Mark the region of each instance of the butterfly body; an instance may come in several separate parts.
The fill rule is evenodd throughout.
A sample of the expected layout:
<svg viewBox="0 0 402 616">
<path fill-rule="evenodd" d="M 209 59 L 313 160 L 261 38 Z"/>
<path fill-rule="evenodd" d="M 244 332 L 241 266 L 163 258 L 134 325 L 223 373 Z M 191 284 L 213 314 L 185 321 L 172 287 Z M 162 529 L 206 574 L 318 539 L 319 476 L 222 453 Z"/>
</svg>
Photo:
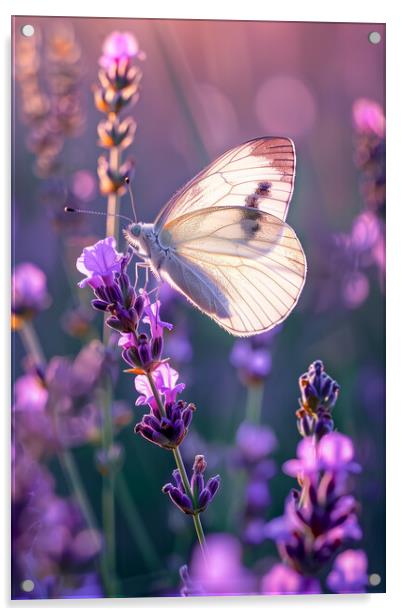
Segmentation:
<svg viewBox="0 0 402 616">
<path fill-rule="evenodd" d="M 294 230 L 285 223 L 288 207 L 293 191 L 295 172 L 295 152 L 293 142 L 289 139 L 268 137 L 253 140 L 226 152 L 191 181 L 169 201 L 153 224 L 133 223 L 124 232 L 125 237 L 158 278 L 166 281 L 198 308 L 231 333 L 238 336 L 248 336 L 267 331 L 286 318 L 297 302 L 305 281 L 307 267 L 304 252 Z"/>
</svg>

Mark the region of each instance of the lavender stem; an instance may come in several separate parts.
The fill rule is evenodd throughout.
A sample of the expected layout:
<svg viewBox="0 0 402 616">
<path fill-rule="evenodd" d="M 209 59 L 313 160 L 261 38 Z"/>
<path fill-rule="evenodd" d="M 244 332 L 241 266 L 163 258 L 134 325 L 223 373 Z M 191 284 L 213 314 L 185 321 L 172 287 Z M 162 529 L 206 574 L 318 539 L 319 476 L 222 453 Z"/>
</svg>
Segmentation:
<svg viewBox="0 0 402 616">
<path fill-rule="evenodd" d="M 186 493 L 194 504 L 194 498 L 179 447 L 179 446 L 172 450 L 175 461 L 185 488 Z M 201 551 L 205 560 L 207 559 L 207 546 L 203 529 L 199 514 L 197 513 L 192 516 L 196 533 L 200 546 Z M 147 377 L 152 391 L 158 406 L 158 408 L 162 416 L 166 416 L 165 409 L 158 390 L 156 386 L 151 372 L 147 372 Z"/>
<path fill-rule="evenodd" d="M 264 385 L 262 382 L 257 384 L 252 384 L 247 387 L 247 392 L 246 411 L 245 416 L 246 420 L 259 426 L 261 420 L 262 402 L 263 401 Z"/>
<path fill-rule="evenodd" d="M 116 495 L 119 499 L 123 513 L 126 519 L 129 530 L 142 555 L 144 560 L 151 571 L 163 570 L 162 563 L 149 535 L 146 527 L 133 501 L 126 481 L 122 473 L 119 473 L 116 477 Z"/>
<path fill-rule="evenodd" d="M 46 362 L 38 337 L 34 328 L 31 321 L 25 320 L 23 326 L 18 330 L 20 334 L 22 341 L 27 353 L 31 358 L 37 368 L 41 369 L 45 366 Z"/>
<path fill-rule="evenodd" d="M 109 469 L 109 472 L 103 477 L 102 488 L 102 518 L 106 544 L 105 548 L 103 565 L 110 578 L 110 593 L 113 597 L 116 587 L 116 577 L 115 573 L 116 567 L 115 516 L 115 478 L 113 469 Z M 102 444 L 105 452 L 109 452 L 113 446 L 113 426 L 111 413 L 112 399 L 112 393 L 110 377 L 107 377 L 107 382 L 105 385 L 105 394 L 102 406 L 103 417 L 102 426 Z M 117 216 L 119 208 L 119 198 L 117 193 L 110 193 L 108 199 L 107 206 L 106 229 L 106 237 L 114 236 L 118 245 L 119 233 L 119 220 Z M 118 172 L 120 164 L 120 152 L 118 147 L 110 149 L 110 154 L 109 161 L 111 169 Z M 109 341 L 111 330 L 107 325 L 105 317 L 103 329 L 103 342 L 106 348 Z"/>
<path fill-rule="evenodd" d="M 118 216 L 119 212 L 119 203 L 120 199 L 117 193 L 115 192 L 108 195 L 107 209 L 106 232 L 107 237 L 113 236 L 116 240 L 116 244 L 118 247 L 119 237 L 119 220 Z M 118 173 L 120 166 L 120 150 L 117 146 L 110 149 L 109 163 L 111 171 Z"/>
</svg>

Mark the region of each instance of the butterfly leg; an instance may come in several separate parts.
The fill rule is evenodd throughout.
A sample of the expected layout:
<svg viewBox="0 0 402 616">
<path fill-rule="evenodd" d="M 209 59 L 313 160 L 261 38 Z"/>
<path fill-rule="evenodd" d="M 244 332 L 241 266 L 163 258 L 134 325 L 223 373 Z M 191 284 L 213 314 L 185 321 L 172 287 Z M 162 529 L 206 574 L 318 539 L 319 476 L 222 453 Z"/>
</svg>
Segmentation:
<svg viewBox="0 0 402 616">
<path fill-rule="evenodd" d="M 137 287 L 139 283 L 139 269 L 141 268 L 145 268 L 145 278 L 144 285 L 143 289 L 146 290 L 148 284 L 149 276 L 149 267 L 148 263 L 147 263 L 139 261 L 135 263 L 135 275 L 134 290 L 137 291 Z"/>
</svg>

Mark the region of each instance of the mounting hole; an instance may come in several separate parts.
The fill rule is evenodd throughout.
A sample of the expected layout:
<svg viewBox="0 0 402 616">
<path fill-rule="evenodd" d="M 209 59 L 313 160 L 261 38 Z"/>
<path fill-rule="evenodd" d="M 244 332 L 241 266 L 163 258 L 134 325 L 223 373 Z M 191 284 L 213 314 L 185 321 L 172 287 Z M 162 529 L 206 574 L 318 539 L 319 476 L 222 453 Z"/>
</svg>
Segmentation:
<svg viewBox="0 0 402 616">
<path fill-rule="evenodd" d="M 369 42 L 376 45 L 380 43 L 382 39 L 381 35 L 379 32 L 373 31 L 375 32 L 371 32 L 368 36 Z"/>
<path fill-rule="evenodd" d="M 30 24 L 25 24 L 21 29 L 22 35 L 26 37 L 31 37 L 34 35 L 35 31 L 34 27 Z"/>
<path fill-rule="evenodd" d="M 32 592 L 34 588 L 34 582 L 28 578 L 21 583 L 21 587 L 24 592 Z"/>
<path fill-rule="evenodd" d="M 375 573 L 374 573 L 369 576 L 369 582 L 371 586 L 378 586 L 381 582 L 381 577 L 379 574 Z"/>
</svg>

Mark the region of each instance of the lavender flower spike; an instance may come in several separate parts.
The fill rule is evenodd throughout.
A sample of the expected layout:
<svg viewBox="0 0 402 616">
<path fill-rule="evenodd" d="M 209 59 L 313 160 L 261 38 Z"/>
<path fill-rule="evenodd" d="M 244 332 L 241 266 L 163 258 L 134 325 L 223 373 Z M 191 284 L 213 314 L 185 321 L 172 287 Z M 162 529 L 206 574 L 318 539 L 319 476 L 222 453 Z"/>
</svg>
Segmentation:
<svg viewBox="0 0 402 616">
<path fill-rule="evenodd" d="M 140 423 L 136 425 L 134 431 L 153 443 L 165 449 L 174 449 L 178 447 L 186 435 L 191 422 L 193 413 L 195 410 L 195 405 L 181 401 L 165 404 L 166 416 L 162 417 L 157 406 L 155 408 L 151 407 L 150 413 L 144 415 Z"/>
<path fill-rule="evenodd" d="M 168 494 L 172 501 L 180 510 L 189 515 L 196 515 L 205 510 L 213 499 L 220 485 L 220 476 L 217 475 L 211 478 L 204 485 L 204 474 L 206 467 L 206 462 L 204 456 L 198 454 L 195 458 L 191 480 L 191 496 L 186 493 L 185 488 L 178 469 L 175 469 L 172 474 L 175 484 L 169 483 L 162 487 L 162 492 Z"/>
<path fill-rule="evenodd" d="M 324 370 L 324 363 L 320 360 L 316 360 L 309 367 L 308 372 L 301 375 L 299 379 L 299 386 L 301 394 L 300 403 L 301 407 L 296 413 L 298 430 L 302 436 L 310 436 L 315 435 L 318 439 L 333 430 L 334 425 L 332 417 L 332 411 L 336 403 L 340 388 L 336 381 L 329 376 Z"/>
</svg>

